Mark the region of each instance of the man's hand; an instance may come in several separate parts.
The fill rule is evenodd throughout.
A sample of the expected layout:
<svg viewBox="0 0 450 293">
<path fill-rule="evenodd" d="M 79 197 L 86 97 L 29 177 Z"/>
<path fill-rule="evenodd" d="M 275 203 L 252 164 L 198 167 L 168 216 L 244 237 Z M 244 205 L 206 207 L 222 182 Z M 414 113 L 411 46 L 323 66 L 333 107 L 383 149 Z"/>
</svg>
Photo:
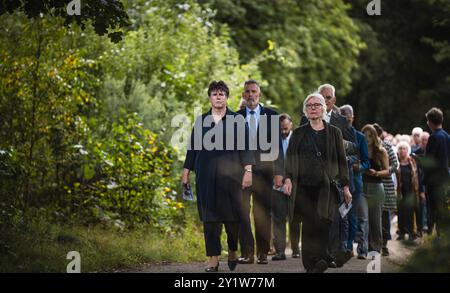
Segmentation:
<svg viewBox="0 0 450 293">
<path fill-rule="evenodd" d="M 275 175 L 274 180 L 274 184 L 276 188 L 278 188 L 282 186 L 283 184 L 283 177 L 280 175 Z"/>
<path fill-rule="evenodd" d="M 422 202 L 425 202 L 426 200 L 425 193 L 424 192 L 420 192 L 419 196 Z"/>
<path fill-rule="evenodd" d="M 242 183 L 242 189 L 244 189 L 250 187 L 252 184 L 252 173 L 247 171 L 245 171 L 243 176 Z"/>
<path fill-rule="evenodd" d="M 359 163 L 356 163 L 352 165 L 352 168 L 354 172 L 359 172 L 360 170 L 360 168 Z"/>
<path fill-rule="evenodd" d="M 283 188 L 284 188 L 284 193 L 289 196 L 291 195 L 292 187 L 292 183 L 290 179 L 288 177 L 285 181 Z"/>
</svg>

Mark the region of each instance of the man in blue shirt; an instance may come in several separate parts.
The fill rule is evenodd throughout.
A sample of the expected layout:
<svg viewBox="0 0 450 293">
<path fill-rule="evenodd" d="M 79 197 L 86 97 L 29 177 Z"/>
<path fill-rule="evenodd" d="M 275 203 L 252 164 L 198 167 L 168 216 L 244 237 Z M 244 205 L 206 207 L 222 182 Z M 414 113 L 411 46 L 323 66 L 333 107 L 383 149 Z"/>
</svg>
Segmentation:
<svg viewBox="0 0 450 293">
<path fill-rule="evenodd" d="M 357 252 L 360 258 L 365 258 L 368 248 L 367 238 L 368 234 L 368 216 L 367 201 L 362 194 L 363 186 L 362 173 L 370 167 L 368 151 L 368 145 L 366 140 L 364 134 L 356 130 L 352 125 L 354 119 L 353 108 L 349 105 L 340 106 L 340 113 L 346 118 L 349 125 L 354 134 L 357 147 L 359 160 L 352 164 L 351 169 L 353 174 L 352 207 L 347 216 L 348 225 L 348 235 L 345 247 L 348 252 L 350 258 L 353 254 L 353 241 L 355 240 L 358 244 Z"/>
<path fill-rule="evenodd" d="M 449 217 L 449 211 L 447 203 L 449 179 L 450 141 L 450 135 L 442 128 L 443 120 L 443 112 L 439 109 L 434 107 L 426 113 L 427 124 L 432 132 L 430 136 L 425 150 L 424 169 L 424 174 L 427 193 L 426 192 L 430 223 L 428 227 L 431 234 L 435 223 L 438 238 L 442 230 L 448 229 Z"/>
</svg>

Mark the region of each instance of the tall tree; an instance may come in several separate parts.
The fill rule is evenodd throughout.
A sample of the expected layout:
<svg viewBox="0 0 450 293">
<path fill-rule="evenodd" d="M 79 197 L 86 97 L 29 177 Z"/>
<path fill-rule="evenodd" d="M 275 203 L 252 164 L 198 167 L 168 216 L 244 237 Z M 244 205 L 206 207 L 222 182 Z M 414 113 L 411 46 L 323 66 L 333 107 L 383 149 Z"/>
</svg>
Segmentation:
<svg viewBox="0 0 450 293">
<path fill-rule="evenodd" d="M 30 18 L 38 18 L 42 14 L 49 14 L 61 17 L 66 25 L 68 25 L 75 22 L 84 29 L 86 23 L 90 22 L 98 35 L 103 35 L 107 33 L 111 40 L 116 42 L 121 40 L 123 33 L 120 29 L 124 28 L 130 24 L 128 17 L 123 5 L 120 0 L 96 1 L 83 1 L 79 0 L 75 2 L 80 3 L 80 15 L 70 15 L 67 11 L 68 5 L 76 1 L 60 0 L 0 0 L 0 15 L 7 13 L 11 13 L 15 11 L 22 11 Z"/>
<path fill-rule="evenodd" d="M 216 11 L 216 19 L 230 27 L 231 35 L 243 61 L 251 60 L 256 55 L 267 48 L 273 49 L 272 59 L 263 61 L 260 65 L 264 78 L 267 82 L 264 92 L 266 96 L 279 106 L 281 110 L 288 111 L 297 119 L 300 115 L 302 101 L 307 94 L 317 89 L 320 84 L 327 82 L 336 85 L 339 94 L 345 94 L 350 90 L 351 82 L 351 70 L 357 66 L 357 57 L 359 52 L 364 46 L 358 34 L 358 28 L 346 12 L 350 6 L 345 4 L 341 1 L 321 0 L 281 0 L 277 1 L 263 0 L 199 0 L 203 5 Z"/>
<path fill-rule="evenodd" d="M 446 117 L 450 118 L 449 101 L 448 97 L 450 93 L 449 63 L 450 59 L 448 37 L 450 33 L 449 7 L 450 3 L 446 1 L 410 0 L 390 1 L 382 1 L 381 16 L 368 16 L 366 12 L 367 0 L 351 1 L 353 7 L 350 14 L 359 24 L 361 28 L 361 37 L 368 44 L 367 50 L 363 51 L 359 59 L 360 67 L 353 72 L 353 85 L 352 90 L 344 100 L 356 107 L 357 123 L 359 127 L 368 122 L 378 122 L 394 133 L 409 133 L 414 126 L 421 126 L 426 129 L 424 113 L 433 106 L 441 107 L 446 112 Z"/>
</svg>

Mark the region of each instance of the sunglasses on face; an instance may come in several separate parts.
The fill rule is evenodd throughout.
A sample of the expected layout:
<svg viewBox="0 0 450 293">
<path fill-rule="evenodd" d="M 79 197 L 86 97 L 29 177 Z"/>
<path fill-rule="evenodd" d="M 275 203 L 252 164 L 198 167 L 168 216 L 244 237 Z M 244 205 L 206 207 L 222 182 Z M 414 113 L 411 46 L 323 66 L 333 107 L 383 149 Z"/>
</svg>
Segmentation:
<svg viewBox="0 0 450 293">
<path fill-rule="evenodd" d="M 327 100 L 330 100 L 334 97 L 330 96 L 325 96 L 324 98 Z"/>
</svg>

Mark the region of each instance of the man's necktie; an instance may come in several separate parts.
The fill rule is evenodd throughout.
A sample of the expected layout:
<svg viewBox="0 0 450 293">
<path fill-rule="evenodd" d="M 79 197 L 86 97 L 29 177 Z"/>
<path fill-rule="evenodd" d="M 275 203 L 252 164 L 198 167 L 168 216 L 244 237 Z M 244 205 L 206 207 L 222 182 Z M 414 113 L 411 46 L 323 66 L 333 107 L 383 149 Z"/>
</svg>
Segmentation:
<svg viewBox="0 0 450 293">
<path fill-rule="evenodd" d="M 255 111 L 251 110 L 250 112 L 249 110 L 250 116 L 250 126 L 249 124 L 250 137 L 255 138 L 256 138 L 257 135 L 255 134 L 257 133 L 256 118 Z"/>
</svg>

